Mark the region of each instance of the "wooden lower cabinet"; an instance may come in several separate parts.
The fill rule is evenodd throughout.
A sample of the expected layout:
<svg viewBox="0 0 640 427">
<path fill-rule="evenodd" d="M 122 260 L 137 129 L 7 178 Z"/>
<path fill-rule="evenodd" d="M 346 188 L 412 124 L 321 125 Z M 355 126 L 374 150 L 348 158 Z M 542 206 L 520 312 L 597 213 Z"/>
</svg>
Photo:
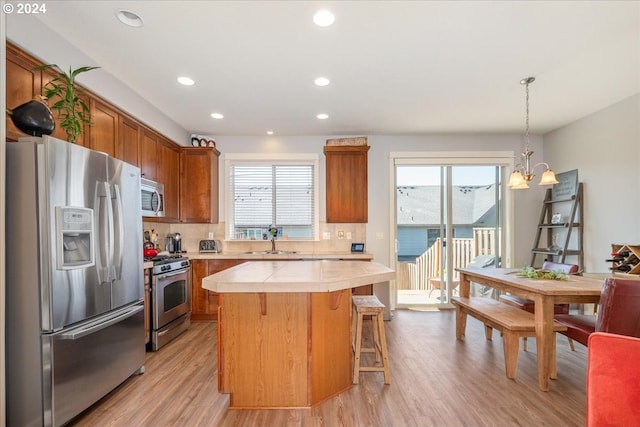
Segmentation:
<svg viewBox="0 0 640 427">
<path fill-rule="evenodd" d="M 221 301 L 218 335 L 218 391 L 230 394 L 229 407 L 239 409 L 294 408 L 310 407 L 350 388 L 352 382 L 350 328 L 350 289 L 331 292 L 308 293 L 300 292 L 270 293 L 225 293 L 220 295 Z"/>
<path fill-rule="evenodd" d="M 192 309 L 191 316 L 191 321 L 204 321 L 217 320 L 218 316 L 218 294 L 214 292 L 206 290 L 202 288 L 202 279 L 207 276 L 246 262 L 246 260 L 234 259 L 191 259 L 192 302 L 191 305 Z"/>
<path fill-rule="evenodd" d="M 352 294 L 355 295 L 373 295 L 373 285 L 371 284 L 367 284 L 369 285 L 364 285 L 356 288 L 352 288 Z"/>
</svg>

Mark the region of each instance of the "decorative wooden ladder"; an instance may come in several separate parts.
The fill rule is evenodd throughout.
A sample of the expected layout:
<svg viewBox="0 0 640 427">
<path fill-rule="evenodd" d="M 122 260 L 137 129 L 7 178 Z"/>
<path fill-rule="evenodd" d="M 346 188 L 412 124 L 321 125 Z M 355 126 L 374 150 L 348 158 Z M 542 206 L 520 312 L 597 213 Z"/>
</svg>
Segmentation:
<svg viewBox="0 0 640 427">
<path fill-rule="evenodd" d="M 531 266 L 536 268 L 536 257 L 540 255 L 545 256 L 547 260 L 565 264 L 567 256 L 576 256 L 580 270 L 582 270 L 584 263 L 583 240 L 583 184 L 579 182 L 575 193 L 568 198 L 553 199 L 553 193 L 551 188 L 547 189 L 545 195 L 532 251 Z M 554 219 L 554 206 L 562 203 L 571 203 L 569 214 L 560 220 Z M 577 233 L 576 244 L 569 248 L 574 228 Z M 547 243 L 547 247 L 541 247 L 541 240 L 543 236 L 543 230 Z M 554 236 L 559 238 L 554 240 Z"/>
</svg>

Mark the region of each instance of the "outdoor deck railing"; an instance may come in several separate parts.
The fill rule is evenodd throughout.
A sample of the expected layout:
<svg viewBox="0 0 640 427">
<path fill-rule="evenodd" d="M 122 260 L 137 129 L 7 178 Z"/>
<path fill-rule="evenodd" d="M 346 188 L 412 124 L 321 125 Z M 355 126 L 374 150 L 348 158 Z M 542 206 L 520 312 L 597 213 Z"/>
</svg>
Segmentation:
<svg viewBox="0 0 640 427">
<path fill-rule="evenodd" d="M 396 286 L 400 290 L 432 290 L 429 279 L 440 276 L 440 266 L 442 242 L 439 237 L 430 247 L 413 262 L 398 262 Z M 453 248 L 453 256 L 451 262 L 452 268 L 465 267 L 478 255 L 488 255 L 496 253 L 496 237 L 495 228 L 473 228 L 473 238 L 454 238 L 449 240 Z M 454 271 L 453 279 L 458 280 L 458 273 Z"/>
</svg>

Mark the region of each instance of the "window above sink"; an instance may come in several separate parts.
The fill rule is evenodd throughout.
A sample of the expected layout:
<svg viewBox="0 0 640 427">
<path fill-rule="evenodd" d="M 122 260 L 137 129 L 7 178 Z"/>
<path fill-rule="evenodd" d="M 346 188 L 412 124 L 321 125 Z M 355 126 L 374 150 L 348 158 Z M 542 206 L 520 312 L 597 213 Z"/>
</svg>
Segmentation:
<svg viewBox="0 0 640 427">
<path fill-rule="evenodd" d="M 225 162 L 225 174 L 227 193 L 227 226 L 225 232 L 226 240 L 244 241 L 249 240 L 270 240 L 269 227 L 275 225 L 279 232 L 277 239 L 317 241 L 319 233 L 318 170 L 318 154 L 284 154 L 266 155 L 262 153 L 255 154 L 227 154 Z"/>
</svg>

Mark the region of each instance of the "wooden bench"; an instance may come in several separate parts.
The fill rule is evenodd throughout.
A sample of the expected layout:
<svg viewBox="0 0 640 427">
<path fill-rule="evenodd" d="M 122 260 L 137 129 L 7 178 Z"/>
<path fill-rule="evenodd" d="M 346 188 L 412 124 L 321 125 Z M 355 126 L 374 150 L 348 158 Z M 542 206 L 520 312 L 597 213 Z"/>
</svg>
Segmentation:
<svg viewBox="0 0 640 427">
<path fill-rule="evenodd" d="M 492 330 L 496 329 L 502 333 L 506 376 L 511 379 L 515 379 L 519 348 L 519 337 L 535 337 L 535 318 L 534 314 L 511 305 L 488 298 L 476 297 L 467 298 L 463 297 L 453 297 L 452 302 L 456 307 L 456 338 L 460 341 L 465 334 L 467 314 L 485 323 L 485 336 L 488 341 L 492 341 Z M 556 348 L 554 339 L 552 353 L 553 365 L 551 371 L 551 378 L 557 378 L 556 355 Z M 554 332 L 565 331 L 566 327 L 554 321 Z"/>
</svg>

